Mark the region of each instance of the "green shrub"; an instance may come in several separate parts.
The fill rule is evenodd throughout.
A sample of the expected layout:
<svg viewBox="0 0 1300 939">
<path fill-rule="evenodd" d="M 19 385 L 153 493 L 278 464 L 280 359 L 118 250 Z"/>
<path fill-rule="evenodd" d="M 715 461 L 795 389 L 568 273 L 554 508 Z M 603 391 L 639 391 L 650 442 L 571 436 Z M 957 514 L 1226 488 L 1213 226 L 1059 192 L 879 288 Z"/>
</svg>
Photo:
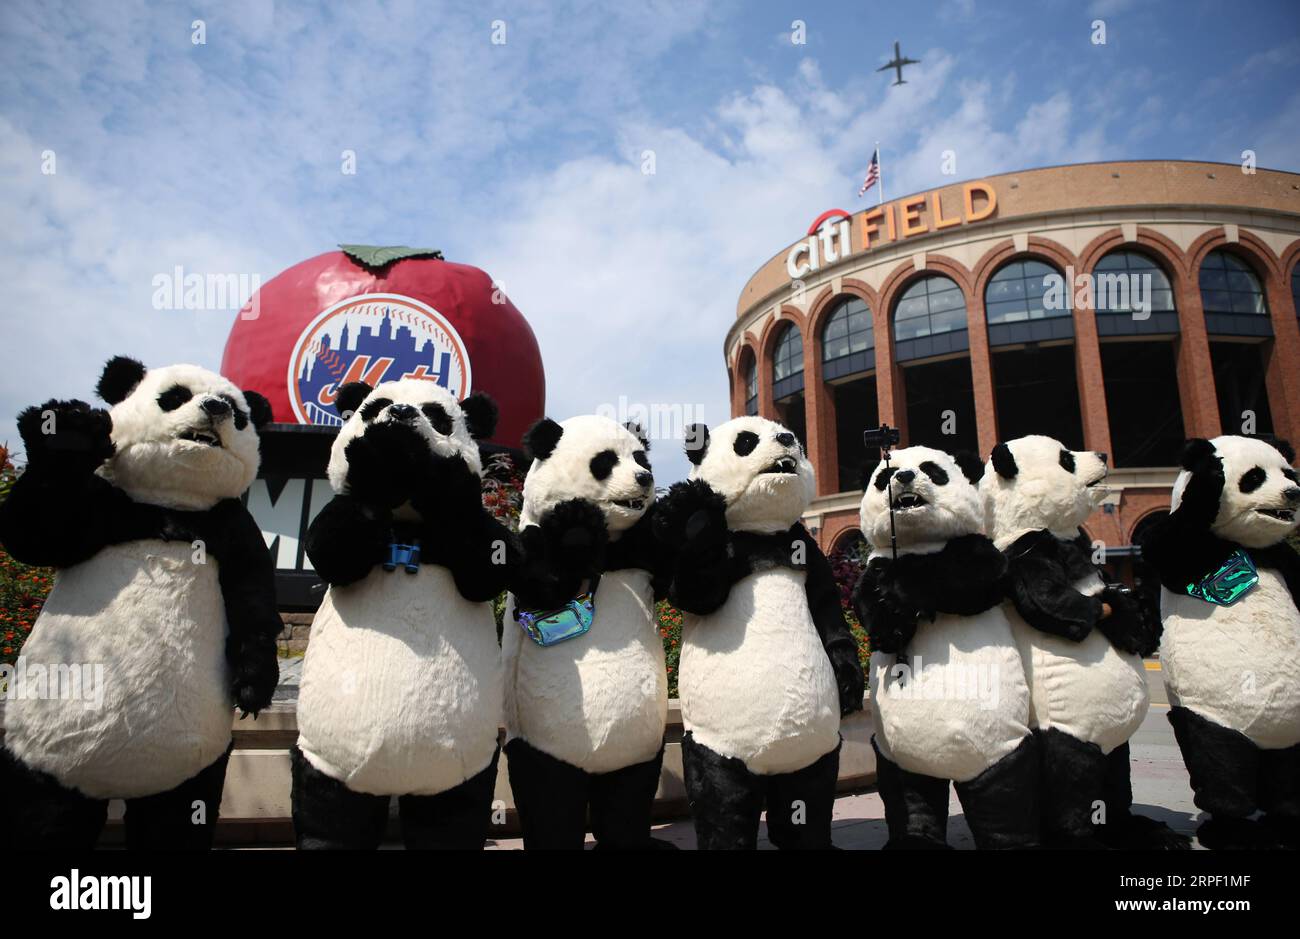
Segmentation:
<svg viewBox="0 0 1300 939">
<path fill-rule="evenodd" d="M 11 664 L 15 662 L 33 626 L 53 583 L 52 569 L 32 567 L 16 561 L 0 545 L 0 664 Z M 6 448 L 0 446 L 0 503 L 7 497 L 18 474 Z"/>
</svg>

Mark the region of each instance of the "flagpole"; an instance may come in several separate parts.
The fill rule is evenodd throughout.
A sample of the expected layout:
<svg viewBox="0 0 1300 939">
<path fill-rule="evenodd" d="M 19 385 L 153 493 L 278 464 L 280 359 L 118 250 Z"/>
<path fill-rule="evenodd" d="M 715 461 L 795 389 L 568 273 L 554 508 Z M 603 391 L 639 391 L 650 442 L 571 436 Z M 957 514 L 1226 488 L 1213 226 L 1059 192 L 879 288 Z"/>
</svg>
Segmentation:
<svg viewBox="0 0 1300 939">
<path fill-rule="evenodd" d="M 883 158 L 881 157 L 879 141 L 876 141 L 876 150 L 878 165 L 879 205 L 883 205 L 884 197 L 883 168 Z"/>
</svg>

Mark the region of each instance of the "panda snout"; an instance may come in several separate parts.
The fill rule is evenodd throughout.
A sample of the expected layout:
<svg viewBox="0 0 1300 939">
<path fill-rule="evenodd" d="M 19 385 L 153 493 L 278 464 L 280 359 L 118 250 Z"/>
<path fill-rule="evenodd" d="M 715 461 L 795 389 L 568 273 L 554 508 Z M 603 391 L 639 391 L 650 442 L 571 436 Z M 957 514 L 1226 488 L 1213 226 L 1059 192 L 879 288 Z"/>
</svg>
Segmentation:
<svg viewBox="0 0 1300 939">
<path fill-rule="evenodd" d="M 795 443 L 795 438 L 793 434 L 788 432 L 782 432 L 775 435 L 775 440 L 781 445 L 787 447 L 791 446 Z"/>
<path fill-rule="evenodd" d="M 406 422 L 414 421 L 418 416 L 420 412 L 412 405 L 401 403 L 391 405 L 388 409 L 388 414 L 395 420 Z"/>
<path fill-rule="evenodd" d="M 893 477 L 900 485 L 907 486 L 914 479 L 916 475 L 915 471 L 909 469 L 901 471 L 895 473 Z"/>
<path fill-rule="evenodd" d="M 653 482 L 653 477 L 651 473 L 647 472 L 638 472 L 634 478 L 637 484 L 644 489 L 649 487 Z"/>
<path fill-rule="evenodd" d="M 1283 491 L 1282 496 L 1288 503 L 1293 504 L 1300 503 L 1300 487 L 1292 486 Z"/>
<path fill-rule="evenodd" d="M 232 410 L 230 404 L 223 399 L 218 397 L 207 397 L 200 404 L 201 410 L 210 418 L 216 421 L 230 416 Z"/>
</svg>

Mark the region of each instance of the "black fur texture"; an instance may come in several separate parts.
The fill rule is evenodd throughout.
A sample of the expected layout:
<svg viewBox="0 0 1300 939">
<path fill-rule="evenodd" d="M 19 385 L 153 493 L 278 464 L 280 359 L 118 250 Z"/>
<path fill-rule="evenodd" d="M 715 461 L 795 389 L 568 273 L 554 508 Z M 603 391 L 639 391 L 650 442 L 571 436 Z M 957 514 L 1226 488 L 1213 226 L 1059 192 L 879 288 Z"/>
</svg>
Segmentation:
<svg viewBox="0 0 1300 939">
<path fill-rule="evenodd" d="M 563 428 L 559 423 L 549 418 L 544 417 L 532 425 L 525 434 L 523 440 L 524 449 L 530 458 L 536 460 L 545 460 L 553 453 L 563 433 Z"/>
<path fill-rule="evenodd" d="M 1152 526 L 1141 542 L 1143 557 L 1154 566 L 1163 585 L 1175 593 L 1184 593 L 1188 585 L 1197 582 L 1223 564 L 1235 549 L 1235 545 L 1213 534 L 1211 527 L 1217 515 L 1225 483 L 1223 466 L 1210 441 L 1194 437 L 1185 443 L 1181 465 L 1191 474 L 1178 509 Z"/>
<path fill-rule="evenodd" d="M 106 364 L 97 385 L 96 394 L 110 405 L 114 405 L 126 399 L 134 388 L 144 377 L 147 371 L 144 365 L 138 360 L 124 356 L 116 356 Z"/>
<path fill-rule="evenodd" d="M 959 451 L 952 455 L 954 460 L 962 471 L 967 480 L 973 485 L 977 485 L 982 478 L 985 470 L 984 462 L 975 454 L 968 451 Z"/>
<path fill-rule="evenodd" d="M 684 436 L 685 452 L 688 460 L 696 466 L 700 465 L 706 456 L 710 440 L 709 427 L 702 423 L 697 423 L 687 426 Z"/>
<path fill-rule="evenodd" d="M 942 850 L 951 848 L 946 841 L 949 809 L 949 780 L 906 771 L 884 756 L 873 735 L 872 745 L 877 761 L 878 788 L 884 804 L 889 838 L 884 850 Z"/>
<path fill-rule="evenodd" d="M 575 597 L 584 589 L 589 589 L 603 568 L 608 535 L 603 512 L 594 504 L 581 498 L 563 501 L 540 519 L 538 524 L 525 527 L 520 533 L 521 555 L 522 561 L 511 584 L 518 608 L 533 611 L 556 609 Z"/>
<path fill-rule="evenodd" d="M 639 440 L 644 450 L 649 451 L 651 446 L 650 441 L 645 431 L 638 422 L 629 421 L 625 422 L 623 426 Z"/>
<path fill-rule="evenodd" d="M 1024 738 L 1018 747 L 972 780 L 955 783 L 955 788 L 977 847 L 982 850 L 1036 849 L 1040 844 L 1039 770 L 1040 754 L 1037 738 L 1031 734 Z"/>
<path fill-rule="evenodd" d="M 273 421 L 272 409 L 268 400 L 258 392 L 245 389 L 242 393 L 249 408 L 249 416 L 255 428 L 259 430 Z"/>
<path fill-rule="evenodd" d="M 1018 473 L 1018 466 L 1011 451 L 1005 443 L 999 442 L 994 448 L 991 455 L 992 465 L 999 476 L 1006 479 L 1014 479 Z"/>
<path fill-rule="evenodd" d="M 373 392 L 373 387 L 364 381 L 354 381 L 343 385 L 338 391 L 335 404 L 338 412 L 345 420 L 360 407 L 365 400 Z"/>
<path fill-rule="evenodd" d="M 481 392 L 475 392 L 461 401 L 460 405 L 470 435 L 476 440 L 487 440 L 495 433 L 499 415 L 499 408 L 491 397 Z"/>
<path fill-rule="evenodd" d="M 868 633 L 872 649 L 887 653 L 900 653 L 911 640 L 921 618 L 931 621 L 940 613 L 971 617 L 1001 602 L 1005 597 L 1007 561 L 988 538 L 978 533 L 953 538 L 938 552 L 920 555 L 904 554 L 895 560 L 876 556 L 865 568 L 854 591 L 853 602 L 861 623 Z"/>
</svg>

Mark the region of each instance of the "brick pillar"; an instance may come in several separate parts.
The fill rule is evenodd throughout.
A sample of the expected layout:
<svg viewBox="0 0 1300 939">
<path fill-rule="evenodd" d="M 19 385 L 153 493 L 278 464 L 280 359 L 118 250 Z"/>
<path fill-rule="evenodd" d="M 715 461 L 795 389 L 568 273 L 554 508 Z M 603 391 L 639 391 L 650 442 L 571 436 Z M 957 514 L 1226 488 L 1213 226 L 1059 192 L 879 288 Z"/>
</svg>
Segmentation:
<svg viewBox="0 0 1300 939">
<path fill-rule="evenodd" d="M 1073 325 L 1075 336 L 1076 381 L 1078 390 L 1085 449 L 1109 453 L 1113 467 L 1113 448 L 1111 444 L 1105 389 L 1095 311 L 1076 308 L 1073 312 Z"/>
<path fill-rule="evenodd" d="M 905 389 L 901 368 L 894 362 L 891 326 L 887 308 L 881 304 L 872 310 L 875 371 L 879 423 L 885 423 L 902 430 L 902 445 L 907 446 L 907 431 Z"/>
<path fill-rule="evenodd" d="M 967 294 L 966 298 L 967 308 L 968 338 L 979 451 L 982 456 L 990 453 L 998 440 L 994 379 L 984 309 L 981 301 Z"/>
<path fill-rule="evenodd" d="M 774 398 L 773 379 L 773 349 L 771 343 L 766 343 L 761 347 L 757 365 L 758 407 L 759 415 L 770 420 L 777 420 Z"/>
<path fill-rule="evenodd" d="M 1221 434 L 1218 404 L 1203 307 L 1198 283 L 1193 275 L 1178 278 L 1177 288 L 1180 334 L 1175 346 L 1178 386 L 1186 436 L 1212 438 Z"/>
<path fill-rule="evenodd" d="M 818 496 L 838 492 L 838 450 L 835 402 L 831 387 L 824 382 L 821 343 L 818 337 L 806 337 L 804 367 L 805 380 L 804 397 L 808 456 L 815 470 Z"/>
<path fill-rule="evenodd" d="M 1300 323 L 1297 318 L 1288 277 L 1270 274 L 1266 286 L 1267 301 L 1275 337 L 1266 351 L 1266 385 L 1275 434 L 1296 443 L 1300 443 Z"/>
</svg>

